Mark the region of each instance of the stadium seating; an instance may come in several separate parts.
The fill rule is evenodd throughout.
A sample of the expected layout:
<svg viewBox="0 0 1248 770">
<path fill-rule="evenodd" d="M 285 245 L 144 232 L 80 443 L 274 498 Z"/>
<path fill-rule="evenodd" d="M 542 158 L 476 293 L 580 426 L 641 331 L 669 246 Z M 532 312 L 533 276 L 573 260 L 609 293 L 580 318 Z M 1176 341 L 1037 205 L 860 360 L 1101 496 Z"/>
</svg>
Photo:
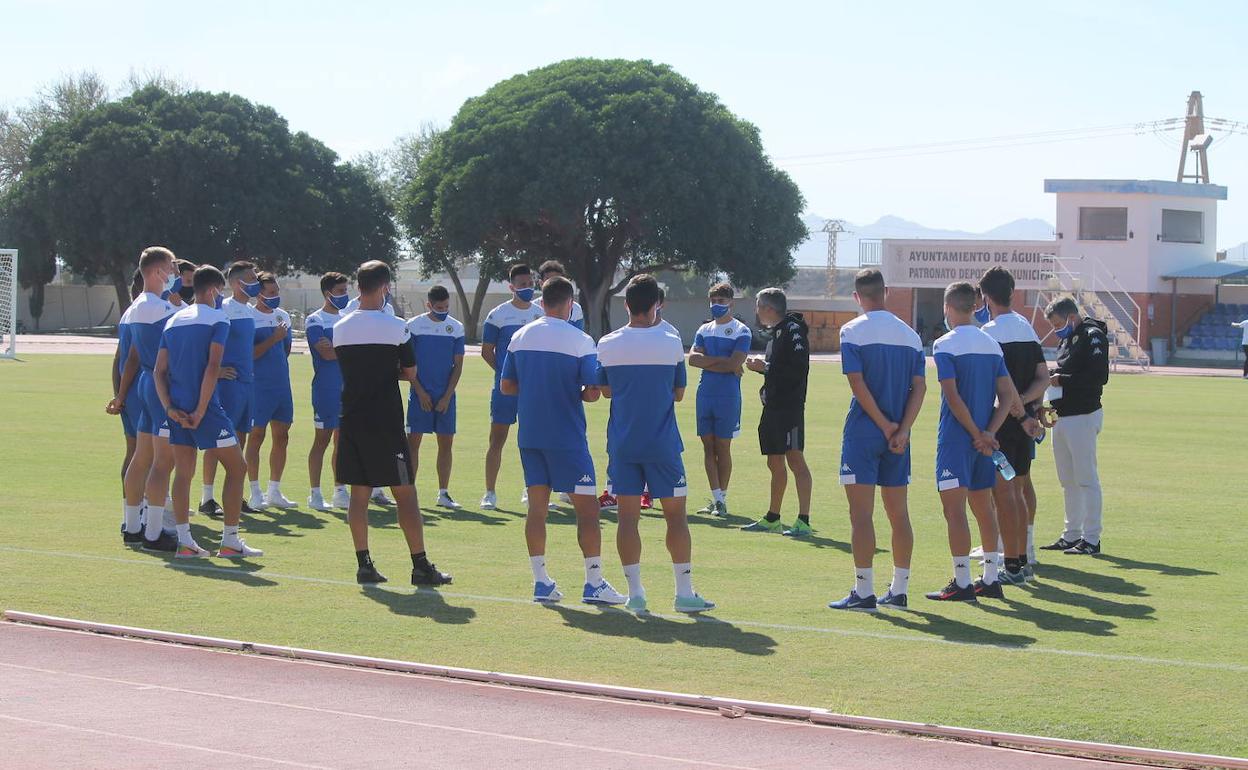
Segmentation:
<svg viewBox="0 0 1248 770">
<path fill-rule="evenodd" d="M 1204 351 L 1233 352 L 1239 349 L 1242 331 L 1230 325 L 1248 318 L 1248 304 L 1228 303 L 1218 303 L 1198 319 L 1188 332 L 1189 341 L 1185 347 L 1189 350 Z"/>
</svg>

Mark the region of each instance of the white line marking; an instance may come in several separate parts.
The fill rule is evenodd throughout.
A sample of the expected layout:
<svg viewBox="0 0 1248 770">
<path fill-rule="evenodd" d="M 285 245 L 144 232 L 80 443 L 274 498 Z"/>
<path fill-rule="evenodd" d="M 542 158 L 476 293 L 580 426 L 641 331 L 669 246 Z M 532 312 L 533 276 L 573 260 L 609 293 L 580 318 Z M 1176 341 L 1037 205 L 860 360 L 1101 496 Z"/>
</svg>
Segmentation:
<svg viewBox="0 0 1248 770">
<path fill-rule="evenodd" d="M 107 737 L 122 738 L 165 747 L 207 752 L 231 757 L 272 763 L 315 770 L 335 770 L 331 767 L 284 760 L 261 756 L 168 741 L 151 739 L 143 737 L 61 723 L 23 718 L 0 713 L 0 719 L 28 724 L 81 732 Z"/>
<path fill-rule="evenodd" d="M 403 725 L 550 746 L 618 755 L 650 760 L 661 760 L 673 763 L 738 770 L 753 770 L 751 767 L 617 749 L 565 741 L 560 741 L 482 730 L 332 709 L 166 686 L 101 676 L 0 662 L 0 667 L 92 680 L 135 687 L 140 686 L 174 693 L 227 700 L 251 704 Z M 279 760 L 267 760 L 289 764 L 295 764 Z M 15 719 L 19 718 L 0 715 L 4 718 Z"/>
<path fill-rule="evenodd" d="M 738 627 L 800 633 L 810 633 L 994 650 L 1010 653 L 1027 653 L 1233 672 L 1248 673 L 1248 665 L 1225 662 L 1210 662 L 1032 646 L 967 641 L 902 634 L 837 628 L 769 623 L 757 621 L 727 619 L 711 616 L 718 621 Z M 264 578 L 360 588 L 355 582 L 280 573 L 265 570 L 243 571 L 238 569 L 161 560 L 142 560 L 58 551 L 29 549 L 0 545 L 0 550 L 34 555 L 110 562 L 134 566 L 162 567 L 179 571 L 221 573 L 233 575 L 253 575 Z M 527 599 L 438 591 L 443 597 L 531 606 L 535 603 Z M 652 617 L 668 620 L 687 620 L 687 616 L 651 613 Z M 376 586 L 372 589 L 401 595 L 412 595 Z M 561 605 L 579 611 L 594 612 L 590 610 L 581 610 L 573 605 Z M 699 621 L 688 621 L 692 625 Z"/>
</svg>

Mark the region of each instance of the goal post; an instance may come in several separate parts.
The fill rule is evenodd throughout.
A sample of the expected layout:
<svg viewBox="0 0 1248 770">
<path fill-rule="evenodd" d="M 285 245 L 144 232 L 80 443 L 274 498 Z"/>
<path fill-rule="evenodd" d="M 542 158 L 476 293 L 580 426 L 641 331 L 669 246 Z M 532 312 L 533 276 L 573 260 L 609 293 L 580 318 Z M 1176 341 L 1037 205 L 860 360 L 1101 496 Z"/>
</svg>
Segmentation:
<svg viewBox="0 0 1248 770">
<path fill-rule="evenodd" d="M 18 262 L 18 250 L 0 249 L 0 358 L 16 358 Z"/>
</svg>

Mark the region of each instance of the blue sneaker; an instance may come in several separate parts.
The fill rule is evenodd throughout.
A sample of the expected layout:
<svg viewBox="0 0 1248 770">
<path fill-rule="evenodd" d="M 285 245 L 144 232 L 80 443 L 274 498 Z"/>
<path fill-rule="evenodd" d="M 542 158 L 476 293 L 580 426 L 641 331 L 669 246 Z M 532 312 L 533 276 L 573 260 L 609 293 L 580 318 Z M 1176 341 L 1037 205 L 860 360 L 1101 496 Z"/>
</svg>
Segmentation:
<svg viewBox="0 0 1248 770">
<path fill-rule="evenodd" d="M 848 596 L 841 600 L 832 602 L 828 605 L 830 609 L 845 610 L 874 611 L 877 609 L 877 601 L 874 594 L 867 597 L 861 597 L 856 593 L 856 589 L 852 589 Z"/>
<path fill-rule="evenodd" d="M 908 601 L 907 594 L 893 594 L 890 589 L 883 598 L 878 600 L 877 605 L 881 607 L 887 607 L 897 609 L 908 609 Z"/>
<path fill-rule="evenodd" d="M 610 583 L 604 579 L 598 586 L 593 586 L 587 582 L 584 586 L 582 601 L 587 604 L 604 605 L 621 605 L 626 603 L 627 597 L 621 594 L 612 587 Z"/>
<path fill-rule="evenodd" d="M 558 590 L 556 583 L 552 582 L 548 584 L 540 582 L 535 582 L 534 588 L 533 601 L 541 603 L 554 603 L 560 601 L 563 597 L 562 592 Z"/>
</svg>

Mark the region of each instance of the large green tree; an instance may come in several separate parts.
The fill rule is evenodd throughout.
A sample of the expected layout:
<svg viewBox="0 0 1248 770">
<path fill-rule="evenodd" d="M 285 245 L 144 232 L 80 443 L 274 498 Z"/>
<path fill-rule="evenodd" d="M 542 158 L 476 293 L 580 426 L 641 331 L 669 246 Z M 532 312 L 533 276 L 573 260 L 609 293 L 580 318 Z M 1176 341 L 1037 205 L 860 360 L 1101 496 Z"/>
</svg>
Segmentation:
<svg viewBox="0 0 1248 770">
<path fill-rule="evenodd" d="M 29 164 L 16 187 L 23 212 L 33 212 L 43 221 L 23 226 L 48 233 L 65 263 L 86 280 L 106 280 L 116 287 L 120 307 L 128 304 L 127 280 L 141 248 L 162 243 L 192 261 L 217 264 L 248 257 L 277 272 L 342 270 L 369 258 L 393 262 L 396 255 L 393 212 L 381 189 L 364 169 L 341 162 L 325 145 L 303 133 L 293 132 L 275 111 L 232 94 L 199 92 L 175 93 L 150 85 L 119 101 L 103 104 L 69 121 L 52 125 L 32 143 Z"/>
<path fill-rule="evenodd" d="M 774 167 L 764 152 L 757 129 L 669 67 L 645 61 L 578 59 L 565 61 L 505 80 L 464 104 L 447 129 L 437 137 L 405 194 L 400 214 L 420 249 L 448 255 L 481 254 L 486 260 L 558 258 L 578 283 L 590 328 L 601 333 L 609 325 L 609 299 L 635 273 L 669 269 L 725 275 L 746 287 L 786 281 L 793 273 L 792 249 L 807 235 L 800 218 L 803 197 L 788 176 Z"/>
</svg>

